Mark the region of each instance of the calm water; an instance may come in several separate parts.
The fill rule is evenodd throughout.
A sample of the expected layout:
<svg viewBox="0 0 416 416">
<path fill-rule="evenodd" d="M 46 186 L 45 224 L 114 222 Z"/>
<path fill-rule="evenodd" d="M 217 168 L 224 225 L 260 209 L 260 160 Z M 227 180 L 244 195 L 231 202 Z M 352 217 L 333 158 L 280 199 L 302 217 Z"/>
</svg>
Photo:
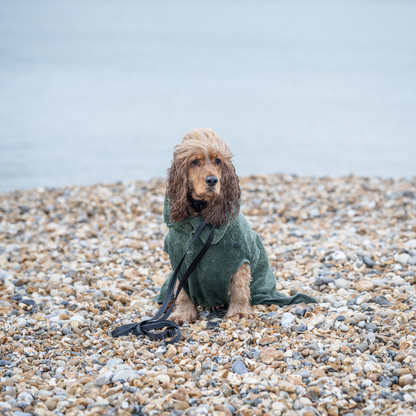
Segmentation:
<svg viewBox="0 0 416 416">
<path fill-rule="evenodd" d="M 356 174 L 411 177 L 416 171 L 416 1 L 351 1 L 177 1 L 28 1 L 2 0 L 0 4 L 0 190 L 149 178 L 163 175 L 170 163 L 173 147 L 190 127 L 212 127 L 225 139 L 235 153 L 235 162 L 239 174 L 280 172 L 306 174 Z"/>
</svg>

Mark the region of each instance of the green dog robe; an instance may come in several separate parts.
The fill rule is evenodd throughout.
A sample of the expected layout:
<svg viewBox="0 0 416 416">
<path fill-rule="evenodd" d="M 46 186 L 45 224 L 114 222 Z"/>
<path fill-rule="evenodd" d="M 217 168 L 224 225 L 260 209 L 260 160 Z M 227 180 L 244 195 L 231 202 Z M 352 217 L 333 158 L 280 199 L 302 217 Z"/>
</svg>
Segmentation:
<svg viewBox="0 0 416 416">
<path fill-rule="evenodd" d="M 233 220 L 231 225 L 223 225 L 216 228 L 214 238 L 210 247 L 183 287 L 187 295 L 193 303 L 206 308 L 229 304 L 228 290 L 230 281 L 233 275 L 245 261 L 250 265 L 252 280 L 250 284 L 251 300 L 251 305 L 263 304 L 268 305 L 275 304 L 281 306 L 300 303 L 317 303 L 316 299 L 303 294 L 287 297 L 276 291 L 276 279 L 271 269 L 264 246 L 257 233 L 252 230 L 244 215 L 240 212 Z M 164 220 L 169 230 L 164 242 L 164 250 L 169 256 L 173 270 L 176 268 L 190 242 L 193 235 L 203 219 L 202 217 L 189 217 L 176 223 L 170 221 L 170 205 L 165 197 L 164 212 Z M 178 278 L 180 279 L 193 260 L 202 248 L 208 237 L 212 226 L 207 225 L 190 249 L 182 265 Z M 162 303 L 165 297 L 172 272 L 161 288 L 160 294 L 153 299 L 158 303 Z"/>
</svg>

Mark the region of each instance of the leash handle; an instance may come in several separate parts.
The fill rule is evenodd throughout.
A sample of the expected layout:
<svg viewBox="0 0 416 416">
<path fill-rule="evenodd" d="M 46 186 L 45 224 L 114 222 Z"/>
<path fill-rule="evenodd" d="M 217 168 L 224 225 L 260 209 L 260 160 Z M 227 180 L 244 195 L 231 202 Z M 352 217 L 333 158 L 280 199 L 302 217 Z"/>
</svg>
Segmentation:
<svg viewBox="0 0 416 416">
<path fill-rule="evenodd" d="M 215 224 L 213 224 L 208 238 L 203 247 L 184 274 L 180 280 L 176 294 L 172 303 L 168 310 L 166 310 L 172 296 L 178 275 L 184 260 L 189 250 L 201 233 L 207 224 L 204 219 L 198 227 L 182 258 L 173 273 L 170 280 L 165 298 L 160 308 L 156 314 L 152 319 L 135 323 L 124 325 L 113 330 L 111 334 L 113 338 L 127 335 L 131 333 L 136 336 L 141 335 L 146 336 L 154 340 L 158 340 L 163 339 L 168 344 L 173 344 L 177 342 L 181 339 L 181 332 L 177 323 L 167 320 L 172 312 L 175 302 L 182 288 L 205 254 L 213 240 L 215 232 Z M 152 330 L 166 328 L 163 332 L 157 333 L 151 332 Z M 166 338 L 173 338 L 167 342 Z"/>
</svg>

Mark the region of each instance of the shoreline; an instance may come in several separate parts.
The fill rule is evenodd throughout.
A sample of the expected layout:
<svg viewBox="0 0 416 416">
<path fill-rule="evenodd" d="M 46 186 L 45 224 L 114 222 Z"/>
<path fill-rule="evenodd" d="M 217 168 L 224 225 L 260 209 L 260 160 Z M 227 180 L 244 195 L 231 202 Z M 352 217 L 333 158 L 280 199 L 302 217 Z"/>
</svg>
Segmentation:
<svg viewBox="0 0 416 416">
<path fill-rule="evenodd" d="M 182 329 L 185 340 L 167 348 L 159 343 L 136 337 L 113 339 L 107 335 L 109 330 L 128 322 L 138 322 L 156 311 L 152 299 L 170 272 L 168 257 L 162 250 L 166 228 L 162 220 L 164 183 L 162 179 L 46 189 L 17 190 L 0 194 L 0 379 L 2 387 L 0 408 L 45 416 L 58 415 L 78 416 L 98 413 L 104 415 L 159 414 L 175 416 L 205 414 L 230 415 L 234 411 L 243 415 L 311 415 L 315 412 L 328 415 L 381 413 L 389 409 L 398 414 L 416 406 L 416 289 L 416 179 L 347 176 L 341 177 L 320 177 L 289 175 L 254 175 L 240 178 L 242 190 L 242 211 L 263 241 L 276 277 L 277 289 L 287 295 L 301 292 L 319 299 L 319 305 L 293 305 L 282 308 L 255 306 L 256 322 L 215 321 L 208 326 L 205 313 L 201 311 L 200 320 Z"/>
</svg>

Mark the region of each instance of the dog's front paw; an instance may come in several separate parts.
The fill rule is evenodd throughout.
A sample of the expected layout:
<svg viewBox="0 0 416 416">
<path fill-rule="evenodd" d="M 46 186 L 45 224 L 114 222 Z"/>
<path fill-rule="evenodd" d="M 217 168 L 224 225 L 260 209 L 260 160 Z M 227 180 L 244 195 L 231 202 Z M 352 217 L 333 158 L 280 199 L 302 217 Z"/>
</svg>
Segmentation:
<svg viewBox="0 0 416 416">
<path fill-rule="evenodd" d="M 198 316 L 197 314 L 191 313 L 175 313 L 175 312 L 170 316 L 169 320 L 170 320 L 177 323 L 177 324 L 181 326 L 186 322 L 190 323 L 190 324 L 195 322 L 197 320 Z"/>
<path fill-rule="evenodd" d="M 254 315 L 252 311 L 237 311 L 229 310 L 225 316 L 225 319 L 237 320 L 244 319 L 244 318 L 249 320 L 254 319 Z"/>
</svg>

